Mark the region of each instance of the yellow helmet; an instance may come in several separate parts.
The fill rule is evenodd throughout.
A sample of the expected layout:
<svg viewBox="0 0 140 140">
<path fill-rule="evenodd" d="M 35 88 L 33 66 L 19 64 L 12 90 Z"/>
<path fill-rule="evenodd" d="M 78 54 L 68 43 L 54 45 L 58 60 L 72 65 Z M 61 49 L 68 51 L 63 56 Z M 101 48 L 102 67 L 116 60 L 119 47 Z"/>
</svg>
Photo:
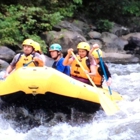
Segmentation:
<svg viewBox="0 0 140 140">
<path fill-rule="evenodd" d="M 34 41 L 33 44 L 33 48 L 34 46 L 35 51 L 39 51 L 41 53 L 42 52 L 41 49 L 40 44 L 38 42 Z"/>
<path fill-rule="evenodd" d="M 88 51 L 90 50 L 90 45 L 86 42 L 81 42 L 77 45 L 77 49 L 84 49 Z"/>
<path fill-rule="evenodd" d="M 33 47 L 33 44 L 35 42 L 31 39 L 25 39 L 22 44 L 22 46 L 25 45 L 29 45 Z"/>
<path fill-rule="evenodd" d="M 92 56 L 95 58 L 99 58 L 99 57 L 100 54 L 100 57 L 102 57 L 102 53 L 101 49 L 98 49 L 99 48 L 93 50 L 95 51 L 92 52 Z M 98 56 L 98 54 L 99 51 L 99 55 Z M 97 49 L 98 51 L 97 52 Z"/>
</svg>

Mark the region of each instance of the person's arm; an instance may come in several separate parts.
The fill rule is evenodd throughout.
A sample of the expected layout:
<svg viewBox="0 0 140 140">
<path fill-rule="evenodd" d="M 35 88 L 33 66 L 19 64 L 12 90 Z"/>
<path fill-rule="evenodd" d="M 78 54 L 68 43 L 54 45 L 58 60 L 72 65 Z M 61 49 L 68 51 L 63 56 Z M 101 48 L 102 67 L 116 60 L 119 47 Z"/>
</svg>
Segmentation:
<svg viewBox="0 0 140 140">
<path fill-rule="evenodd" d="M 9 66 L 8 66 L 4 75 L 3 78 L 6 78 L 14 69 L 20 54 L 16 54 L 18 55 L 15 55 L 12 61 Z"/>
<path fill-rule="evenodd" d="M 110 76 L 106 82 L 107 86 L 110 86 L 112 82 L 112 78 Z"/>
<path fill-rule="evenodd" d="M 94 65 L 90 65 L 90 71 L 92 71 L 88 74 L 91 76 L 97 75 L 96 74 L 96 66 Z"/>
<path fill-rule="evenodd" d="M 111 74 L 106 64 L 103 62 L 104 67 L 106 74 L 107 78 L 106 76 L 107 80 L 106 83 L 109 87 L 111 85 L 112 81 Z M 104 76 L 103 70 L 102 68 L 101 70 Z M 99 64 L 101 68 L 101 63 L 99 63 Z"/>
<path fill-rule="evenodd" d="M 106 73 L 107 78 L 108 80 L 110 76 L 111 78 L 111 74 L 106 64 L 103 62 L 105 71 Z M 100 65 L 101 67 L 101 64 Z M 102 70 L 103 72 L 103 69 Z"/>
<path fill-rule="evenodd" d="M 39 67 L 43 67 L 45 65 L 43 60 L 40 54 L 39 53 L 35 53 L 35 58 L 34 56 L 33 61 L 37 62 Z"/>
<path fill-rule="evenodd" d="M 4 74 L 3 78 L 5 78 L 13 71 L 14 67 L 15 66 L 9 65 L 6 70 L 5 74 Z"/>
<path fill-rule="evenodd" d="M 73 53 L 73 49 L 71 47 L 69 50 L 68 48 L 68 53 L 64 59 L 63 64 L 64 66 L 71 65 L 72 61 L 73 63 L 73 58 L 70 58 L 71 54 L 72 51 Z"/>
<path fill-rule="evenodd" d="M 105 70 L 107 77 L 107 81 L 106 82 L 107 86 L 110 86 L 112 82 L 111 74 L 106 64 L 105 65 Z"/>
<path fill-rule="evenodd" d="M 90 64 L 90 72 L 86 71 L 85 71 L 88 75 L 92 76 L 96 75 L 96 70 L 97 72 L 96 68 L 96 64 L 97 66 L 96 62 L 93 57 L 91 58 L 89 58 Z"/>
<path fill-rule="evenodd" d="M 98 44 L 94 44 L 90 50 L 89 52 L 89 56 L 92 57 L 92 53 L 95 49 L 99 48 L 99 45 Z"/>
<path fill-rule="evenodd" d="M 96 75 L 96 70 L 97 72 L 96 68 L 96 64 L 97 65 L 95 60 L 93 56 L 92 57 L 92 53 L 95 49 L 99 48 L 99 45 L 98 44 L 94 44 L 89 52 L 89 55 L 88 56 L 91 64 L 90 67 L 90 71 L 92 72 L 88 73 L 91 77 L 92 76 Z"/>
</svg>

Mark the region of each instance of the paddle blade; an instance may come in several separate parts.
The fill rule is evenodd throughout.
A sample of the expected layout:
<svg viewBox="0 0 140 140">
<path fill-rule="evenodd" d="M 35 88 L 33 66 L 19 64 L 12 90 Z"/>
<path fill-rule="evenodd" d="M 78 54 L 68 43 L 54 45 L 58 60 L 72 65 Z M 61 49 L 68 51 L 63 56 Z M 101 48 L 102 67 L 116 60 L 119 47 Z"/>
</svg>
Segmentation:
<svg viewBox="0 0 140 140">
<path fill-rule="evenodd" d="M 101 93 L 99 93 L 99 97 L 100 103 L 102 107 L 107 115 L 112 115 L 118 112 L 119 110 L 119 108 L 116 103 L 110 100 L 105 94 Z"/>
<path fill-rule="evenodd" d="M 107 97 L 114 101 L 119 101 L 123 100 L 123 97 L 117 92 L 112 90 L 112 95 L 110 95 L 108 88 L 109 87 L 103 86 L 103 88 L 98 88 L 99 90 L 100 91 L 104 93 Z"/>
</svg>

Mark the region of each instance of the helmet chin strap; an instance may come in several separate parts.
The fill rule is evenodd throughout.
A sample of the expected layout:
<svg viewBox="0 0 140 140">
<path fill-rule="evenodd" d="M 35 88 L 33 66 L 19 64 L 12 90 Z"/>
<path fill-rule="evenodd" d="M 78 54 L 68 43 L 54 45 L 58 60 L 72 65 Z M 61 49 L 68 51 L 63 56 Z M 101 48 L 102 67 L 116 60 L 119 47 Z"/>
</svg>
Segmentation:
<svg viewBox="0 0 140 140">
<path fill-rule="evenodd" d="M 60 52 L 58 52 L 57 56 L 54 58 L 52 59 L 57 60 L 60 55 Z"/>
</svg>

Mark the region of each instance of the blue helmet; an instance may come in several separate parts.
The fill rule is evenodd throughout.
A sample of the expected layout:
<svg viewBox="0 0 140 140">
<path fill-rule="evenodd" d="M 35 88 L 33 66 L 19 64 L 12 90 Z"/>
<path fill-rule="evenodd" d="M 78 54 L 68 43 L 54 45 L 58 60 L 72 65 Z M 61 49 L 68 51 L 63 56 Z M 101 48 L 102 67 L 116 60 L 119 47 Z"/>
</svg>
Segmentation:
<svg viewBox="0 0 140 140">
<path fill-rule="evenodd" d="M 49 49 L 49 51 L 56 51 L 54 50 L 58 51 L 62 51 L 62 49 L 61 45 L 57 44 L 52 44 Z"/>
</svg>

